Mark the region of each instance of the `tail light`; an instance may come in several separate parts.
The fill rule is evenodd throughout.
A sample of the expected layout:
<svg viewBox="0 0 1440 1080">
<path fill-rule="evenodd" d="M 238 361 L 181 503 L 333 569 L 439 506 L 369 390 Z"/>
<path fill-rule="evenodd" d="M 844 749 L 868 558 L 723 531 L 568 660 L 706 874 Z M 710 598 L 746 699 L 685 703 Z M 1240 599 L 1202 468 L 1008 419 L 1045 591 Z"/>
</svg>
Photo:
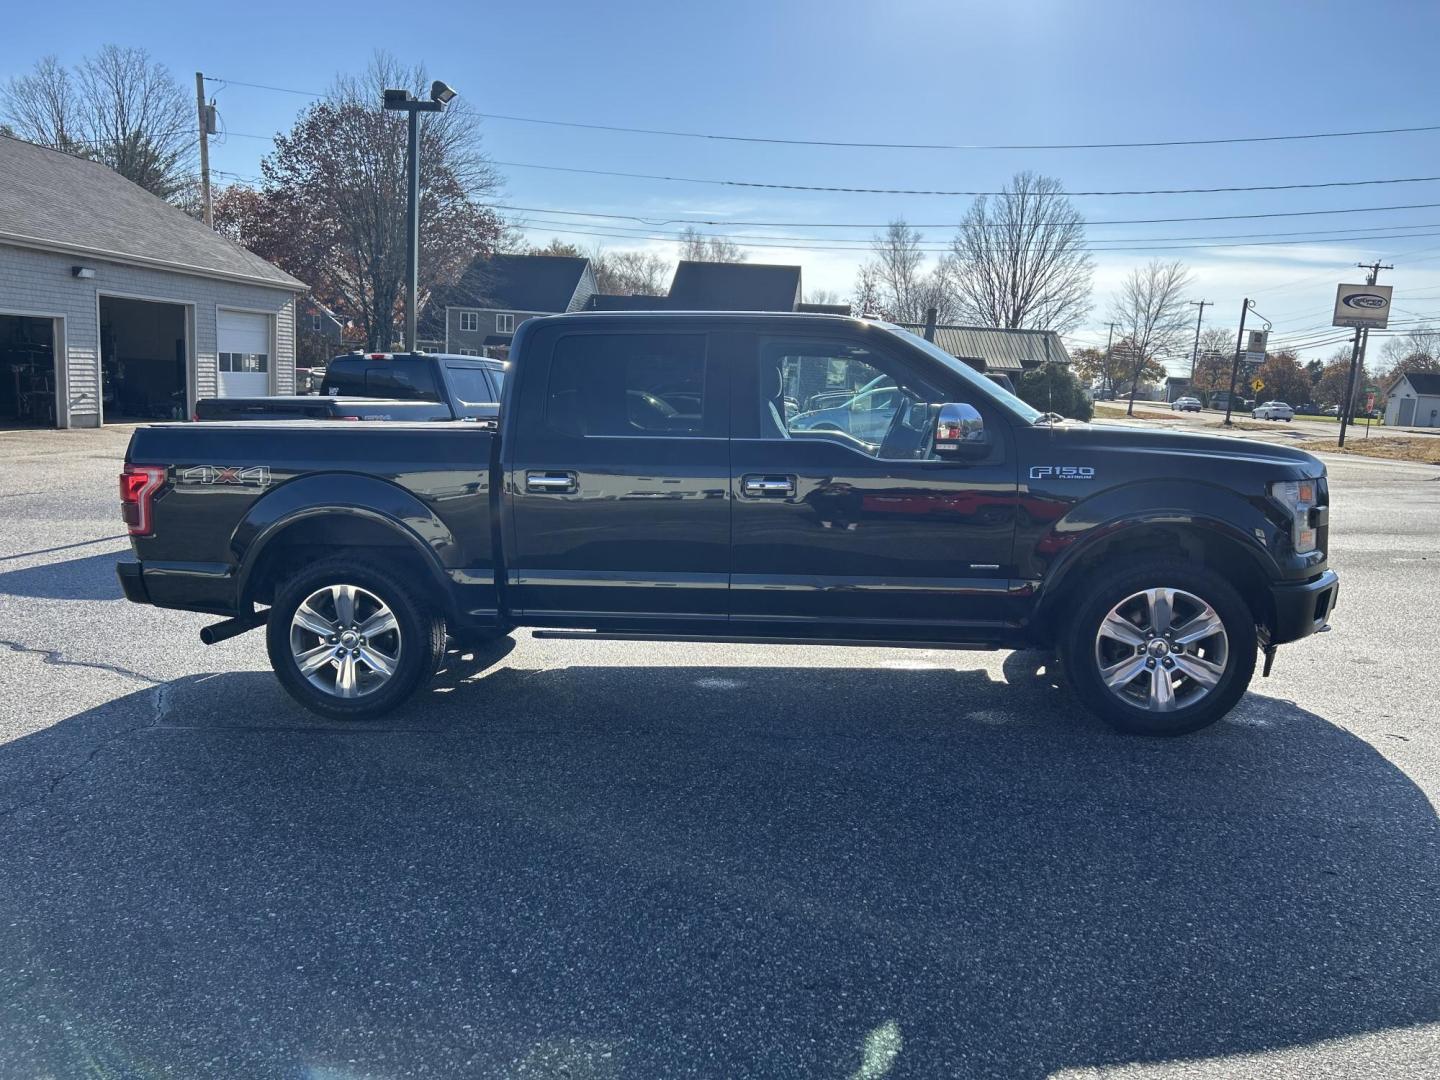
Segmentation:
<svg viewBox="0 0 1440 1080">
<path fill-rule="evenodd" d="M 152 497 L 166 479 L 165 467 L 126 464 L 119 479 L 122 511 L 122 517 L 131 536 L 149 536 L 152 530 Z"/>
</svg>

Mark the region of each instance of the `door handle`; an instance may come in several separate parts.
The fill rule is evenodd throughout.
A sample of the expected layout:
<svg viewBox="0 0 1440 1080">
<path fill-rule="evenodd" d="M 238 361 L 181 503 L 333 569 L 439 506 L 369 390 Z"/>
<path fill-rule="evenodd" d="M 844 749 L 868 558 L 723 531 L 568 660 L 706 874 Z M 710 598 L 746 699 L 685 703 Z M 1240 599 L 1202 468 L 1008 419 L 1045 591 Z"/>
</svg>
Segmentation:
<svg viewBox="0 0 1440 1080">
<path fill-rule="evenodd" d="M 769 498 L 778 498 L 793 497 L 797 491 L 794 477 L 778 476 L 745 476 L 742 481 L 742 493 L 748 497 Z"/>
<path fill-rule="evenodd" d="M 531 472 L 526 475 L 526 490 L 533 493 L 573 493 L 578 490 L 578 482 L 575 472 L 549 472 L 539 473 Z"/>
</svg>

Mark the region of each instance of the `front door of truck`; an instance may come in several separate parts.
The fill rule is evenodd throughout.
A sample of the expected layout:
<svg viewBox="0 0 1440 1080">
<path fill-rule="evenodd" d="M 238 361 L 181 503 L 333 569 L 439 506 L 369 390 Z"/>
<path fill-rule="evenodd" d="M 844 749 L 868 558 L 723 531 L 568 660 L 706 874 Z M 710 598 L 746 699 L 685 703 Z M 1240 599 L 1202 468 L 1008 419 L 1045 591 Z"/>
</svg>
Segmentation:
<svg viewBox="0 0 1440 1080">
<path fill-rule="evenodd" d="M 649 332 L 638 319 L 539 329 L 525 342 L 525 371 L 517 381 L 518 400 L 506 407 L 525 421 L 514 424 L 507 485 L 512 502 L 509 586 L 512 606 L 533 624 L 655 629 L 725 621 L 729 565 L 729 392 L 726 368 L 710 355 L 706 333 Z"/>
<path fill-rule="evenodd" d="M 1013 548 L 1017 509 L 1017 468 L 1007 420 L 979 393 L 873 338 L 867 342 L 795 335 L 759 335 L 752 338 L 735 366 L 732 459 L 732 631 L 776 634 L 913 638 L 986 635 L 1015 615 Z M 983 456 L 969 460 L 941 459 L 934 454 L 931 437 L 939 404 L 964 401 L 982 410 L 989 445 Z"/>
</svg>

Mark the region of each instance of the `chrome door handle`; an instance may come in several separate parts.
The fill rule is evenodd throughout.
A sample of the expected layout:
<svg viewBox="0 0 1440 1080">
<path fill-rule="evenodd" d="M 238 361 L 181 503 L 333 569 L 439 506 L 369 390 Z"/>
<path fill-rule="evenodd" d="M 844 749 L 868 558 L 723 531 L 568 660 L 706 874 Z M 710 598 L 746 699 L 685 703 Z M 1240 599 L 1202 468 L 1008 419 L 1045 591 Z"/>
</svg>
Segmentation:
<svg viewBox="0 0 1440 1080">
<path fill-rule="evenodd" d="M 745 495 L 755 497 L 789 497 L 794 495 L 796 490 L 794 479 L 789 477 L 763 476 L 746 476 L 742 482 L 742 491 Z"/>
<path fill-rule="evenodd" d="M 527 473 L 526 480 L 526 487 L 527 491 L 538 493 L 574 493 L 578 488 L 578 482 L 575 474 L 567 472 L 546 472 L 544 473 Z"/>
</svg>

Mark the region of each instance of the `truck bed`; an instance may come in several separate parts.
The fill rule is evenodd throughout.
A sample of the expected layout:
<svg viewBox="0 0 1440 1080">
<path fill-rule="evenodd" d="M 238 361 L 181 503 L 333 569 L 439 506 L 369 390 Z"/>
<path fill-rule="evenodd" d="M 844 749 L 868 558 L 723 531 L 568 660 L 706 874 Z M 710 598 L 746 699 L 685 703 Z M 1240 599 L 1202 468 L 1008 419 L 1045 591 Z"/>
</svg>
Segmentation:
<svg viewBox="0 0 1440 1080">
<path fill-rule="evenodd" d="M 138 428 L 132 437 L 126 464 L 164 466 L 168 478 L 153 500 L 153 532 L 134 539 L 144 572 L 137 586 L 152 603 L 229 615 L 250 613 L 255 603 L 265 603 L 264 570 L 286 547 L 325 548 L 364 533 L 394 547 L 397 557 L 420 559 L 438 584 L 454 591 L 457 622 L 494 620 L 498 609 L 491 525 L 495 439 L 488 427 L 466 421 L 369 424 L 324 420 L 166 424 Z M 322 508 L 337 510 L 337 514 L 316 514 Z"/>
</svg>

